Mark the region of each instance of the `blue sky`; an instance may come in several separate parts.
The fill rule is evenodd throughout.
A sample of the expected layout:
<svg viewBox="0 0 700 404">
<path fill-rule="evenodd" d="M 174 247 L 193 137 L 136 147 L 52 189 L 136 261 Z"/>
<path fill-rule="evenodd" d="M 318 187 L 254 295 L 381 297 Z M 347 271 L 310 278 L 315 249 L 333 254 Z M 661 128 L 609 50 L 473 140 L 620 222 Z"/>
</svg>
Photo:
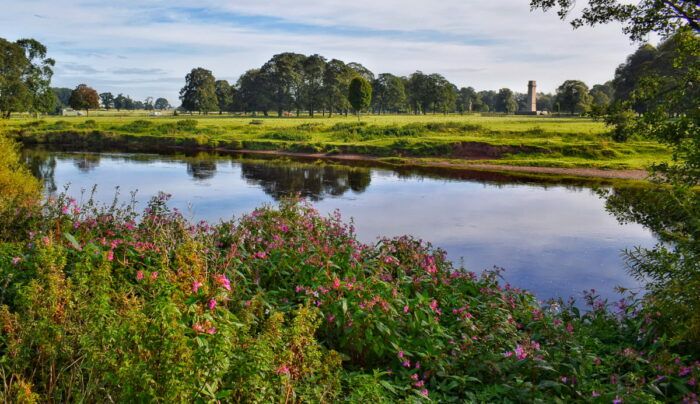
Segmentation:
<svg viewBox="0 0 700 404">
<path fill-rule="evenodd" d="M 308 0 L 288 1 L 168 0 L 136 1 L 0 0 L 0 36 L 9 40 L 30 37 L 44 43 L 57 63 L 53 82 L 55 86 L 72 87 L 84 82 L 98 90 L 129 94 L 136 99 L 167 97 L 171 103 L 179 105 L 177 97 L 187 72 L 196 66 L 211 69 L 216 77 L 234 82 L 245 70 L 258 67 L 274 54 L 287 51 L 309 54 L 317 53 L 326 57 L 361 63 L 376 73 L 389 72 L 404 76 L 418 70 L 428 73 L 440 73 L 458 86 L 471 86 L 479 90 L 507 87 L 519 92 L 526 92 L 527 80 L 537 80 L 540 91 L 552 91 L 566 79 L 580 79 L 591 85 L 611 79 L 615 69 L 636 47 L 613 25 L 575 30 L 552 13 L 530 12 L 528 0 L 441 0 L 437 2 L 406 0 L 328 0 L 321 2 Z"/>
</svg>

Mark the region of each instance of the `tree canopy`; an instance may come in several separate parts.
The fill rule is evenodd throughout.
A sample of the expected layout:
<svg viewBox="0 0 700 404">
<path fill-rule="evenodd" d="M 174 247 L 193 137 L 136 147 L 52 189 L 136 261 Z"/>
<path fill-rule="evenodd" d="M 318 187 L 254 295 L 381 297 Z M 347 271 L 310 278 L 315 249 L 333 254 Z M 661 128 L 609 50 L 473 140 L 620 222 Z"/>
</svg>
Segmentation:
<svg viewBox="0 0 700 404">
<path fill-rule="evenodd" d="M 99 96 L 96 90 L 93 89 L 85 84 L 79 84 L 73 91 L 69 100 L 69 105 L 76 110 L 85 110 L 87 114 L 90 109 L 98 109 L 100 100 Z"/>
<path fill-rule="evenodd" d="M 372 98 L 372 88 L 369 82 L 363 76 L 357 76 L 351 80 L 348 95 L 348 101 L 357 113 L 359 118 L 361 111 L 370 105 Z"/>
<path fill-rule="evenodd" d="M 50 87 L 50 83 L 53 72 L 52 68 L 55 64 L 54 60 L 46 57 L 47 49 L 38 41 L 31 39 L 21 39 L 15 42 L 10 42 L 0 37 L 0 118 L 9 118 L 12 112 L 26 111 L 31 112 L 50 112 L 55 106 L 55 96 Z"/>
<path fill-rule="evenodd" d="M 180 98 L 182 102 L 182 107 L 188 111 L 197 111 L 205 114 L 216 109 L 218 104 L 215 85 L 215 79 L 211 71 L 200 67 L 193 69 L 186 77 L 186 84 L 180 91 Z"/>
</svg>

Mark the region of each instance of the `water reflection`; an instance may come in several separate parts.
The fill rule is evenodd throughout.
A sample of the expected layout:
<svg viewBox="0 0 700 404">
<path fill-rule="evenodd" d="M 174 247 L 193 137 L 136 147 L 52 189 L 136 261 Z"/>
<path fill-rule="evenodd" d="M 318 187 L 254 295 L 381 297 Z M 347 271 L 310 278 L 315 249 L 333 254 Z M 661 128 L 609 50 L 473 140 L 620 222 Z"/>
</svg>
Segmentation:
<svg viewBox="0 0 700 404">
<path fill-rule="evenodd" d="M 365 168 L 351 168 L 342 166 L 326 165 L 313 165 L 293 163 L 279 164 L 273 164 L 261 162 L 255 163 L 241 162 L 241 171 L 248 184 L 259 185 L 263 191 L 277 200 L 282 197 L 296 194 L 313 201 L 318 201 L 328 196 L 341 196 L 349 190 L 358 193 L 364 192 L 371 182 L 370 170 Z"/>
<path fill-rule="evenodd" d="M 447 250 L 449 257 L 456 263 L 463 262 L 465 268 L 478 271 L 495 265 L 506 269 L 505 279 L 518 286 L 530 289 L 541 297 L 578 295 L 583 289 L 598 288 L 603 296 L 615 298 L 614 286 L 637 287 L 637 283 L 627 275 L 619 251 L 639 245 L 648 247 L 656 243 L 653 235 L 640 224 L 619 224 L 605 209 L 605 201 L 589 187 L 576 182 L 565 184 L 550 183 L 496 173 L 455 171 L 450 169 L 430 170 L 391 170 L 385 167 L 236 155 L 179 154 L 170 156 L 138 154 L 92 154 L 25 151 L 25 157 L 37 176 L 45 180 L 48 192 L 71 182 L 71 195 L 79 198 L 81 189 L 91 189 L 93 184 L 99 184 L 97 199 L 110 203 L 114 196 L 113 188 L 120 185 L 123 195 L 138 189 L 137 199 L 143 201 L 161 190 L 173 195 L 172 204 L 194 219 L 217 220 L 248 213 L 260 204 L 272 203 L 285 195 L 299 193 L 313 201 L 320 212 L 327 214 L 338 208 L 346 219 L 353 218 L 361 240 L 372 244 L 378 236 L 414 235 Z"/>
</svg>

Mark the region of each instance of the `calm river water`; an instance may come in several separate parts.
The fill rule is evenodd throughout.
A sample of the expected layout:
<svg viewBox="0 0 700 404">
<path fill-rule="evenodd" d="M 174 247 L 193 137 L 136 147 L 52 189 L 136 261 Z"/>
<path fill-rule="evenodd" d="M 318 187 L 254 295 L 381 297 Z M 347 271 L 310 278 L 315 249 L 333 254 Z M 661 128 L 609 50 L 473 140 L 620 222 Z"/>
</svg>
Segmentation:
<svg viewBox="0 0 700 404">
<path fill-rule="evenodd" d="M 528 183 L 501 175 L 478 172 L 454 174 L 429 172 L 400 172 L 385 168 L 237 155 L 218 156 L 203 154 L 189 156 L 117 153 L 78 153 L 30 150 L 24 152 L 35 173 L 44 179 L 49 191 L 60 192 L 66 184 L 70 184 L 69 193 L 79 198 L 82 189 L 88 190 L 98 183 L 97 199 L 111 203 L 118 185 L 123 199 L 128 200 L 130 191 L 137 190 L 137 200 L 144 202 L 160 190 L 172 194 L 172 204 L 194 219 L 219 220 L 241 215 L 262 204 L 271 204 L 284 195 L 300 192 L 324 214 L 339 209 L 346 220 L 353 218 L 361 241 L 371 243 L 379 236 L 415 235 L 444 249 L 456 264 L 477 272 L 495 266 L 505 268 L 504 279 L 516 286 L 532 290 L 539 298 L 581 296 L 582 290 L 595 289 L 603 296 L 613 299 L 617 298 L 616 285 L 634 289 L 638 284 L 625 273 L 621 250 L 639 245 L 648 247 L 656 243 L 653 235 L 639 224 L 620 225 L 605 209 L 605 201 L 593 189 L 583 186 Z"/>
</svg>

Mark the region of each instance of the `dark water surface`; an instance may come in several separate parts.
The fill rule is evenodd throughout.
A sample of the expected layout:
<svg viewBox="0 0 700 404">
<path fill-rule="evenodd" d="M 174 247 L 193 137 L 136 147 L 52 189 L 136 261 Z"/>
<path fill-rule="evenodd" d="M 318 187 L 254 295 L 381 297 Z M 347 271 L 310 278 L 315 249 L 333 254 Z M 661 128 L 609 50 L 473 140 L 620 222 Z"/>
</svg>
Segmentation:
<svg viewBox="0 0 700 404">
<path fill-rule="evenodd" d="M 541 298 L 579 296 L 583 290 L 596 289 L 601 295 L 613 299 L 618 297 L 614 286 L 635 288 L 638 284 L 625 273 L 621 250 L 639 245 L 648 247 L 656 243 L 653 235 L 639 224 L 620 225 L 605 209 L 605 201 L 593 189 L 583 186 L 529 183 L 502 175 L 481 172 L 461 173 L 439 172 L 400 172 L 385 168 L 237 155 L 219 156 L 200 154 L 194 156 L 115 153 L 78 153 L 29 150 L 24 152 L 35 173 L 44 179 L 50 191 L 61 191 L 65 184 L 70 184 L 69 193 L 79 199 L 82 188 L 88 190 L 98 183 L 97 199 L 111 203 L 118 185 L 123 200 L 129 200 L 129 191 L 136 190 L 140 206 L 159 190 L 172 194 L 171 205 L 178 208 L 191 218 L 211 220 L 228 219 L 251 211 L 262 204 L 273 203 L 282 196 L 299 192 L 325 214 L 339 208 L 346 221 L 353 217 L 359 237 L 363 242 L 373 243 L 378 236 L 414 235 L 444 249 L 456 264 L 477 272 L 495 266 L 505 268 L 504 278 L 515 286 L 531 290 Z"/>
</svg>

